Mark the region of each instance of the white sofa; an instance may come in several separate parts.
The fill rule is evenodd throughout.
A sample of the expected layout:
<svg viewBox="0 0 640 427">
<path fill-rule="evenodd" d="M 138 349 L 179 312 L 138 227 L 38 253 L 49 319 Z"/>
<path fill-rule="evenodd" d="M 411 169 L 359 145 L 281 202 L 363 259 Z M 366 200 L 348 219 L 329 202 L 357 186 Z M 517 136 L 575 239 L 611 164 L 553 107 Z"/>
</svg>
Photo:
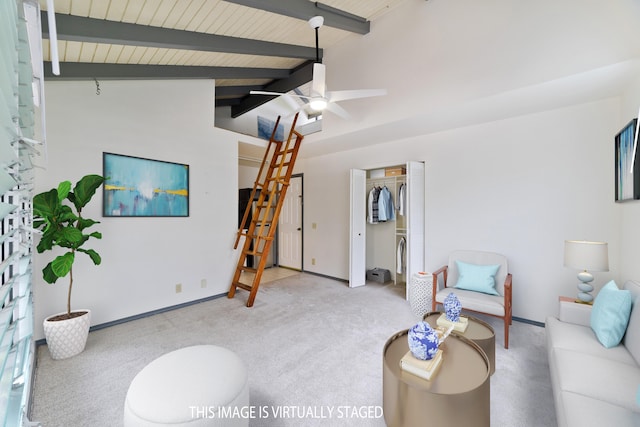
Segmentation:
<svg viewBox="0 0 640 427">
<path fill-rule="evenodd" d="M 640 283 L 628 280 L 623 287 L 631 292 L 632 307 L 627 328 L 621 343 L 613 348 L 605 348 L 597 338 L 590 325 L 591 306 L 573 303 L 560 303 L 559 318 L 550 317 L 546 319 L 546 334 L 548 358 L 556 410 L 558 426 L 584 427 L 609 425 L 618 427 L 625 426 L 640 426 L 640 407 L 637 402 L 640 383 L 640 299 Z"/>
</svg>

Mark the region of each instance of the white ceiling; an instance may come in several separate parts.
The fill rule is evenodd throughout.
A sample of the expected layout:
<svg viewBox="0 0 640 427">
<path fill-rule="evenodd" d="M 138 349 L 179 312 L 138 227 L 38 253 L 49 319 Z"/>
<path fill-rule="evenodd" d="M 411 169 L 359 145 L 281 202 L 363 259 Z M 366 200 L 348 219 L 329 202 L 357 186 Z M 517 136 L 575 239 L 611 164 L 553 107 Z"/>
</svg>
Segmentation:
<svg viewBox="0 0 640 427">
<path fill-rule="evenodd" d="M 284 84 L 288 91 L 307 83 L 312 78 L 309 69 L 294 79 L 294 70 L 315 60 L 315 33 L 306 21 L 314 15 L 325 15 L 325 24 L 320 30 L 321 53 L 354 34 L 369 30 L 371 22 L 406 0 L 326 0 L 322 2 L 297 0 L 55 0 L 58 32 L 58 47 L 62 73 L 59 78 L 52 75 L 46 62 L 50 62 L 48 32 L 43 46 L 46 78 L 86 79 L 157 78 L 216 78 L 216 106 L 233 105 L 232 116 L 265 101 L 264 97 L 247 103 L 250 89 L 270 89 L 269 84 Z M 39 0 L 42 10 L 47 10 L 47 0 Z M 242 101 L 247 105 L 234 107 Z M 262 45 L 255 42 L 267 42 L 271 44 Z M 44 19 L 43 28 L 49 28 Z M 261 75 L 260 69 L 268 70 Z"/>
</svg>

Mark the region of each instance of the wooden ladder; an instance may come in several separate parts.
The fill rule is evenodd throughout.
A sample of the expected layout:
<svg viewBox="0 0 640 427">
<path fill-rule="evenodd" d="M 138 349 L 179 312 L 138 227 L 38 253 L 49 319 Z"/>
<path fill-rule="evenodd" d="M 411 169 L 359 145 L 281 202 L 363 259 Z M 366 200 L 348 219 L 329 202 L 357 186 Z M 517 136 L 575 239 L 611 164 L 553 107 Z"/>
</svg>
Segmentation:
<svg viewBox="0 0 640 427">
<path fill-rule="evenodd" d="M 303 135 L 294 130 L 298 117 L 296 113 L 286 142 L 277 140 L 275 136 L 280 121 L 278 117 L 255 182 L 234 245 L 235 250 L 238 246 L 243 235 L 246 237 L 243 243 L 236 269 L 228 294 L 228 298 L 233 298 L 238 287 L 250 292 L 246 307 L 252 307 L 255 299 L 276 231 L 279 216 L 286 194 Z M 242 272 L 253 274 L 253 279 L 251 284 L 240 283 Z M 242 230 L 251 212 L 254 199 L 257 200 L 248 229 Z M 257 261 L 257 267 L 247 266 L 247 260 L 249 256 L 255 257 L 254 266 Z"/>
</svg>

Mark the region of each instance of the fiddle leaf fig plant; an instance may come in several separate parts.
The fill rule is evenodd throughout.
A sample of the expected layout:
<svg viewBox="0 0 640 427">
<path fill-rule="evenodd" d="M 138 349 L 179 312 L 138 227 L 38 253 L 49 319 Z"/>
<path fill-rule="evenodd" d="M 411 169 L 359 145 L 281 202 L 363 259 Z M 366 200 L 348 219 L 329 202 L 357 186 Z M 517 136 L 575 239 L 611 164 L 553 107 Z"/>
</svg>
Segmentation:
<svg viewBox="0 0 640 427">
<path fill-rule="evenodd" d="M 69 275 L 69 281 L 67 301 L 67 318 L 72 317 L 71 310 L 71 295 L 73 284 L 73 266 L 77 252 L 87 254 L 96 266 L 101 263 L 101 256 L 94 250 L 85 247 L 85 243 L 91 238 L 101 239 L 102 235 L 99 231 L 86 232 L 86 230 L 100 221 L 82 217 L 82 210 L 90 202 L 96 191 L 106 179 L 99 175 L 86 175 L 79 180 L 73 188 L 70 181 L 63 181 L 57 187 L 33 197 L 33 227 L 42 231 L 42 235 L 37 247 L 38 254 L 57 248 L 67 251 L 63 254 L 57 256 L 43 268 L 43 277 L 46 282 L 53 284 L 60 278 Z"/>
</svg>

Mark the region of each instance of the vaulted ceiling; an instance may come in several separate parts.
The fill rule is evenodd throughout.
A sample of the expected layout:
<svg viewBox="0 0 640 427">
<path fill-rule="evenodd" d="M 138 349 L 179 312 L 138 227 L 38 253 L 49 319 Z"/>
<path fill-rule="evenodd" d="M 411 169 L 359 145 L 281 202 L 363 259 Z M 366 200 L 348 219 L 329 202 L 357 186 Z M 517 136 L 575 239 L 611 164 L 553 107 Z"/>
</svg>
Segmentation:
<svg viewBox="0 0 640 427">
<path fill-rule="evenodd" d="M 55 10 L 60 68 L 60 76 L 52 74 L 46 0 L 39 0 L 42 9 L 43 47 L 46 79 L 104 80 L 109 79 L 160 79 L 193 78 L 216 79 L 216 107 L 231 106 L 231 117 L 237 117 L 268 101 L 274 97 L 248 94 L 250 90 L 264 90 L 280 92 L 300 91 L 305 94 L 312 77 L 312 66 L 317 54 L 322 60 L 323 52 L 351 35 L 362 36 L 371 31 L 371 22 L 405 0 L 327 0 L 323 3 L 301 0 L 55 0 Z M 307 20 L 316 15 L 324 16 L 324 24 L 319 33 L 320 50 L 316 53 L 314 32 Z"/>
</svg>

